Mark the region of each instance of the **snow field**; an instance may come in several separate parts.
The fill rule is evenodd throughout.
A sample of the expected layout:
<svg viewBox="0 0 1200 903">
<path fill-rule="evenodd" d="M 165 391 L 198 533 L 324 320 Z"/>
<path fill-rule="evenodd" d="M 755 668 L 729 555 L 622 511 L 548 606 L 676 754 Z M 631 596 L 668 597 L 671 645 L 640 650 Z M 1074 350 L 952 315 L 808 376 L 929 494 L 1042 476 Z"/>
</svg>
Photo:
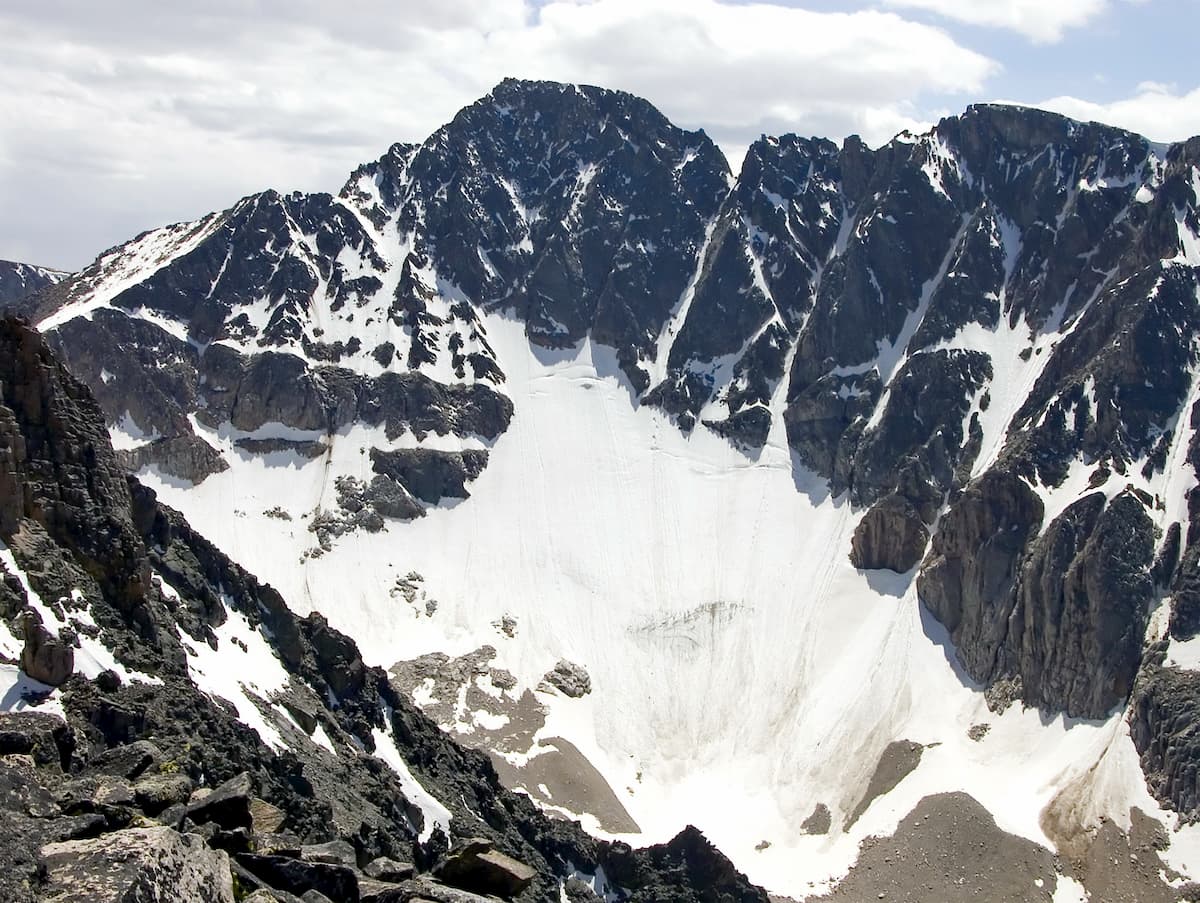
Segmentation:
<svg viewBox="0 0 1200 903">
<path fill-rule="evenodd" d="M 923 616 L 909 575 L 856 572 L 846 558 L 857 516 L 843 500 L 828 498 L 822 481 L 795 469 L 779 422 L 758 458 L 749 458 L 703 428 L 685 437 L 656 410 L 634 407 L 610 350 L 585 342 L 575 349 L 555 353 L 529 346 L 520 323 L 489 316 L 488 336 L 505 368 L 516 414 L 465 502 L 435 507 L 413 523 L 390 522 L 384 533 L 343 535 L 323 556 L 300 558 L 315 542 L 301 515 L 318 506 L 333 508 L 336 475 L 371 476 L 367 446 L 385 444 L 381 431 L 356 427 L 332 437 L 324 459 L 229 454 L 232 468 L 191 489 L 149 479 L 202 532 L 283 594 L 300 612 L 316 607 L 360 644 L 366 661 L 383 666 L 437 649 L 455 656 L 489 643 L 499 649 L 495 662 L 530 687 L 561 657 L 586 666 L 595 692 L 581 700 L 543 696 L 551 711 L 539 737 L 566 736 L 603 774 L 644 832 L 634 842 L 665 840 L 691 821 L 758 883 L 791 895 L 812 892 L 845 872 L 867 834 L 890 832 L 923 795 L 964 789 L 993 812 L 1002 828 L 1046 844 L 1039 813 L 1056 793 L 1116 746 L 1122 779 L 1097 786 L 1088 814 L 1128 820 L 1129 788 L 1145 787 L 1118 717 L 1099 723 L 1048 722 L 1016 707 L 997 717 L 956 673 L 938 624 Z M 849 832 L 842 831 L 888 742 L 904 738 L 931 745 L 915 772 L 871 806 Z M 389 593 L 395 578 L 415 569 L 424 577 L 423 589 L 441 604 L 432 618 Z M 831 808 L 834 827 L 828 836 L 801 836 L 798 826 L 820 801 Z M 506 614 L 517 620 L 516 638 L 503 637 L 490 624 Z M 966 729 L 984 721 L 992 726 L 981 742 L 967 739 Z M 293 515 L 289 522 L 262 515 L 276 503 Z M 480 444 L 442 436 L 439 448 Z"/>
</svg>

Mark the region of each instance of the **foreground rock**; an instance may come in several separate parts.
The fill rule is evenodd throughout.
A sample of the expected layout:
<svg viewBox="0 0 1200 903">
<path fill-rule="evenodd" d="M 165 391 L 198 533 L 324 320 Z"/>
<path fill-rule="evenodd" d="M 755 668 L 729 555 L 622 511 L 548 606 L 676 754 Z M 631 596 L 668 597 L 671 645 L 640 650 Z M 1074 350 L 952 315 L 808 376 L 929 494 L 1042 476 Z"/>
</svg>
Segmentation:
<svg viewBox="0 0 1200 903">
<path fill-rule="evenodd" d="M 227 855 L 208 849 L 197 835 L 183 835 L 164 827 L 125 830 L 93 839 L 50 844 L 42 850 L 48 881 L 40 899 L 48 903 L 85 900 L 95 903 L 234 903 L 233 889 Z"/>
</svg>

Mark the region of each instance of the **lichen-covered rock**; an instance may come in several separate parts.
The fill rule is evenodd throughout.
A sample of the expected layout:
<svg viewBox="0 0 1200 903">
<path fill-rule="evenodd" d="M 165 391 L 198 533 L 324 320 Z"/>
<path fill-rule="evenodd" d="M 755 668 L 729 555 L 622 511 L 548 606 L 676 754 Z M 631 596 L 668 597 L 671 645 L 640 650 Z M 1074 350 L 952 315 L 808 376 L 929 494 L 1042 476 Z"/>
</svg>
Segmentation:
<svg viewBox="0 0 1200 903">
<path fill-rule="evenodd" d="M 161 750 L 151 742 L 146 740 L 139 740 L 132 743 L 114 746 L 99 753 L 88 762 L 89 771 L 118 775 L 132 780 L 158 766 L 163 757 Z"/>
<path fill-rule="evenodd" d="M 171 806 L 187 802 L 194 788 L 192 780 L 186 774 L 157 774 L 144 776 L 133 786 L 137 804 L 147 815 L 156 816 Z"/>
<path fill-rule="evenodd" d="M 363 869 L 364 874 L 375 880 L 389 882 L 400 882 L 412 877 L 415 869 L 411 863 L 398 861 L 387 857 L 379 857 L 368 863 Z"/>
<path fill-rule="evenodd" d="M 198 837 L 182 834 L 165 827 L 126 829 L 91 839 L 49 844 L 41 849 L 47 877 L 40 899 L 46 903 L 62 903 L 85 899 L 93 903 L 127 903 L 135 900 L 141 903 L 233 903 L 234 897 L 228 858 L 224 853 L 208 849 Z"/>
<path fill-rule="evenodd" d="M 68 765 L 75 750 L 76 741 L 73 733 L 64 720 L 57 715 L 44 712 L 23 711 L 19 712 L 0 712 L 0 755 L 30 755 L 36 764 L 64 768 Z"/>
</svg>

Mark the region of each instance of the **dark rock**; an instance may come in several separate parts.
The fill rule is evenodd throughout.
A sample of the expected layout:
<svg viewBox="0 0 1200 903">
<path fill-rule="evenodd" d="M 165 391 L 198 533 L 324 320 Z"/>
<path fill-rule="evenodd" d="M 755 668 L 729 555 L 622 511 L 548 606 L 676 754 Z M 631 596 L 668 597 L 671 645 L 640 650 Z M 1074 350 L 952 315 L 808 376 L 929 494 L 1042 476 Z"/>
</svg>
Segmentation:
<svg viewBox="0 0 1200 903">
<path fill-rule="evenodd" d="M 109 807 L 121 806 L 132 807 L 135 802 L 135 794 L 133 786 L 125 779 L 109 776 L 83 778 L 63 784 L 57 794 L 57 800 L 67 813 L 102 811 Z"/>
<path fill-rule="evenodd" d="M 282 833 L 256 834 L 254 838 L 254 852 L 267 855 L 286 856 L 293 858 L 299 858 L 301 854 L 302 843 L 296 835 L 284 832 Z"/>
<path fill-rule="evenodd" d="M 398 883 L 367 878 L 359 878 L 358 886 L 361 903 L 395 903 L 404 899 L 402 889 Z"/>
<path fill-rule="evenodd" d="M 106 669 L 98 674 L 94 679 L 100 689 L 105 692 L 114 692 L 121 684 L 121 680 L 119 675 L 114 671 L 110 669 Z"/>
<path fill-rule="evenodd" d="M 364 496 L 374 510 L 384 517 L 405 520 L 409 520 L 425 516 L 425 510 L 405 487 L 390 477 L 377 473 L 370 482 Z"/>
<path fill-rule="evenodd" d="M 646 850 L 640 868 L 633 856 L 628 860 L 611 858 L 604 868 L 611 881 L 622 887 L 637 886 L 636 897 L 647 900 L 669 900 L 678 898 L 678 892 L 670 888 L 678 882 L 697 889 L 700 900 L 726 900 L 738 903 L 769 903 L 766 892 L 748 885 L 744 877 L 694 826 L 688 826 L 669 842 Z M 665 875 L 673 875 L 673 879 L 664 879 Z"/>
<path fill-rule="evenodd" d="M 251 778 L 247 772 L 242 772 L 215 788 L 212 792 L 189 803 L 187 816 L 198 825 L 211 822 L 226 830 L 240 827 L 251 828 L 253 824 L 250 809 L 252 794 Z"/>
<path fill-rule="evenodd" d="M 811 814 L 801 823 L 801 832 L 805 834 L 820 835 L 828 834 L 832 824 L 831 813 L 827 806 L 822 803 L 818 803 Z"/>
<path fill-rule="evenodd" d="M 890 569 L 899 573 L 906 573 L 921 560 L 929 539 L 929 533 L 915 508 L 905 499 L 892 493 L 874 504 L 859 523 L 852 538 L 850 560 L 854 567 L 861 569 Z"/>
<path fill-rule="evenodd" d="M 444 885 L 425 874 L 400 883 L 393 899 L 381 898 L 377 903 L 392 903 L 400 901 L 407 903 L 471 903 L 496 903 L 497 897 L 489 895 L 482 895 L 469 891 Z"/>
<path fill-rule="evenodd" d="M 1200 765 L 1200 673 L 1176 668 L 1151 668 L 1138 682 L 1131 697 L 1129 723 L 1131 737 L 1138 751 L 1147 786 L 1158 801 L 1179 813 L 1190 823 L 1200 818 L 1200 788 L 1195 778 Z"/>
<path fill-rule="evenodd" d="M 207 841 L 208 845 L 214 849 L 219 849 L 231 854 L 254 852 L 253 835 L 249 828 L 239 827 L 228 830 L 217 830 Z"/>
<path fill-rule="evenodd" d="M 452 850 L 433 870 L 433 876 L 443 882 L 458 888 L 481 894 L 492 894 L 508 898 L 516 897 L 532 884 L 536 872 L 522 863 L 494 849 L 492 841 L 481 838 L 472 838 Z"/>
<path fill-rule="evenodd" d="M 249 805 L 253 829 L 256 834 L 273 834 L 279 832 L 286 820 L 286 813 L 262 799 L 254 798 Z"/>
<path fill-rule="evenodd" d="M 40 900 L 56 903 L 84 899 L 98 903 L 123 903 L 132 899 L 152 903 L 233 903 L 234 898 L 227 857 L 221 853 L 206 849 L 198 838 L 180 834 L 165 827 L 121 830 L 92 840 L 78 840 L 50 844 L 41 849 L 47 876 Z"/>
<path fill-rule="evenodd" d="M 488 454 L 486 450 L 468 450 L 461 452 L 449 452 L 426 448 L 398 449 L 388 451 L 372 448 L 370 454 L 372 466 L 376 473 L 389 477 L 401 485 L 413 496 L 430 504 L 437 504 L 443 497 L 468 498 L 469 494 L 465 484 L 477 478 L 486 466 Z"/>
<path fill-rule="evenodd" d="M 260 439 L 243 437 L 235 440 L 235 446 L 256 455 L 266 455 L 278 452 L 290 452 L 307 459 L 314 459 L 328 452 L 328 446 L 321 441 L 293 440 L 278 438 L 272 438 Z"/>
<path fill-rule="evenodd" d="M 313 862 L 278 856 L 243 853 L 234 857 L 240 865 L 272 887 L 298 895 L 308 890 L 316 890 L 333 900 L 349 903 L 358 903 L 359 897 L 354 871 L 346 866 L 323 862 Z"/>
<path fill-rule="evenodd" d="M 19 768 L 8 764 L 0 763 L 0 818 L 4 817 L 3 812 L 19 812 L 35 818 L 49 818 L 61 814 L 61 810 L 53 794 L 36 780 L 36 776 L 33 772 L 32 760 L 29 760 L 29 769 Z"/>
<path fill-rule="evenodd" d="M 166 826 L 180 831 L 186 817 L 187 809 L 186 804 L 182 803 L 176 803 L 165 808 L 154 817 L 157 821 Z"/>
<path fill-rule="evenodd" d="M 135 780 L 144 773 L 158 766 L 163 758 L 162 752 L 151 741 L 139 740 L 132 743 L 113 747 L 102 752 L 91 759 L 88 764 L 89 771 L 116 775 Z"/>
<path fill-rule="evenodd" d="M 1000 676 L 1000 651 L 1007 638 L 1007 625 L 1013 603 L 1011 593 L 1027 538 L 1041 525 L 1044 504 L 1034 491 L 1018 476 L 1000 471 L 989 471 L 969 486 L 943 516 L 933 537 L 931 552 L 916 582 L 921 603 L 947 628 L 956 647 L 958 657 L 972 678 L 986 682 Z"/>
<path fill-rule="evenodd" d="M 19 313 L 28 314 L 37 310 L 38 306 L 33 297 L 43 290 L 55 285 L 68 275 L 61 271 L 40 267 L 25 263 L 4 260 L 0 260 L 0 308 Z"/>
<path fill-rule="evenodd" d="M 1103 494 L 1088 495 L 1068 507 L 1034 542 L 1021 569 L 1010 623 L 1007 658 L 1010 666 L 1021 677 L 1024 701 L 1042 707 L 1063 710 L 1075 717 L 1102 718 L 1128 698 L 1142 655 L 1142 645 L 1153 593 L 1153 581 L 1149 574 L 1154 552 L 1154 528 L 1141 500 L 1131 493 L 1122 493 L 1106 504 Z"/>
</svg>

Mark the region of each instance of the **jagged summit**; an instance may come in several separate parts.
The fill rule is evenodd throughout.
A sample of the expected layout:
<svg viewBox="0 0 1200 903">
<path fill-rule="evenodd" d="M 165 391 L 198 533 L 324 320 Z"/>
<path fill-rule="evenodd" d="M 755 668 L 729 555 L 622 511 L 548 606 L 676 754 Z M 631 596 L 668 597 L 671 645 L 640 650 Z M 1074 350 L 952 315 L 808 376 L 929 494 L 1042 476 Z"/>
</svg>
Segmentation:
<svg viewBox="0 0 1200 903">
<path fill-rule="evenodd" d="M 1197 815 L 1186 777 L 1197 758 L 1185 713 L 1196 688 L 1196 434 L 1200 331 L 1197 140 L 1164 147 L 1127 132 L 1034 110 L 985 103 L 880 147 L 784 135 L 754 142 L 736 179 L 708 137 L 676 128 L 642 99 L 600 89 L 508 80 L 420 144 L 399 144 L 356 170 L 338 196 L 262 193 L 197 222 L 157 230 L 116 249 L 61 286 L 62 303 L 39 327 L 100 402 L 124 463 L 305 612 L 318 607 L 442 725 L 492 752 L 506 780 L 554 810 L 587 815 L 599 829 L 666 837 L 691 819 L 756 878 L 784 891 L 845 871 L 861 838 L 895 831 L 923 797 L 936 812 L 966 793 L 995 818 L 996 829 L 1061 852 L 1104 820 L 1127 830 L 1132 806 L 1173 827 Z M 568 695 L 548 677 L 561 668 L 573 676 Z"/>
</svg>

